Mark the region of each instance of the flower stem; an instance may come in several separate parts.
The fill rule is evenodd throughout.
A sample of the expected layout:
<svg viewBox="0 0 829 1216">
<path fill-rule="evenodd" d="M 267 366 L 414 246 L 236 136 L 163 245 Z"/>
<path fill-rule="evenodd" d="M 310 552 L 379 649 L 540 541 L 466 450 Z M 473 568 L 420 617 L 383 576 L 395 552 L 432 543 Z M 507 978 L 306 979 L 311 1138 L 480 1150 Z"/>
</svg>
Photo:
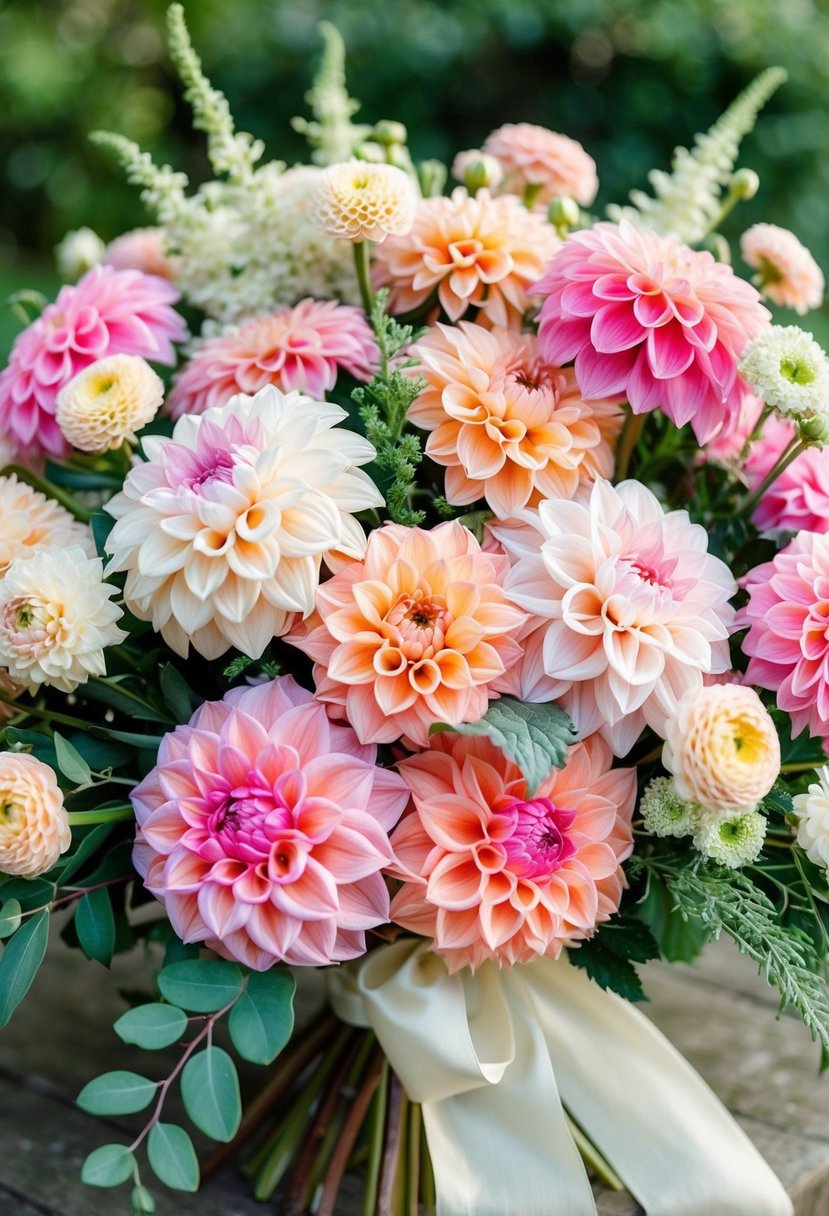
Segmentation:
<svg viewBox="0 0 829 1216">
<path fill-rule="evenodd" d="M 752 494 L 745 501 L 742 509 L 746 514 L 750 513 L 773 483 L 797 457 L 805 451 L 810 444 L 798 436 L 793 439 L 780 457 L 775 465 Z"/>
<path fill-rule="evenodd" d="M 5 476 L 16 475 L 18 481 L 24 482 L 34 489 L 55 500 L 63 506 L 76 518 L 82 522 L 89 522 L 94 512 L 82 506 L 71 495 L 27 469 L 17 464 L 8 464 L 0 470 L 0 475 Z"/>
<path fill-rule="evenodd" d="M 564 1111 L 568 1123 L 570 1132 L 585 1163 L 607 1187 L 615 1191 L 621 1191 L 625 1189 L 624 1184 L 606 1160 L 568 1113 Z"/>
<path fill-rule="evenodd" d="M 388 1094 L 389 1074 L 389 1065 L 387 1060 L 383 1060 L 380 1076 L 369 1114 L 367 1132 L 369 1153 L 364 1190 L 363 1216 L 374 1216 L 382 1155 L 383 1133 Z"/>
<path fill-rule="evenodd" d="M 804 762 L 795 762 L 782 764 L 780 768 L 780 773 L 792 773 L 818 769 L 822 765 L 822 761 L 819 759 L 814 761 Z"/>
<path fill-rule="evenodd" d="M 406 1189 L 406 1198 L 404 1206 L 404 1216 L 418 1216 L 419 1209 L 420 1159 L 422 1112 L 420 1104 L 412 1102 L 409 1107 L 409 1115 L 407 1136 Z"/>
<path fill-rule="evenodd" d="M 420 1159 L 421 1167 L 421 1199 L 424 1211 L 424 1216 L 436 1216 L 436 1188 L 433 1165 L 426 1135 L 425 1123 L 422 1118 L 420 1127 L 421 1135 Z"/>
<path fill-rule="evenodd" d="M 70 826 L 75 826 L 79 827 L 128 820 L 134 818 L 134 811 L 132 807 L 125 805 L 121 807 L 110 808 L 103 810 L 68 812 L 67 815 Z"/>
<path fill-rule="evenodd" d="M 370 276 L 370 243 L 367 241 L 353 242 L 353 248 L 356 272 L 364 309 L 369 318 L 373 310 L 374 298 Z"/>
<path fill-rule="evenodd" d="M 627 474 L 631 456 L 643 430 L 646 414 L 634 414 L 630 409 L 625 418 L 622 431 L 618 442 L 616 459 L 615 478 L 617 482 L 624 480 Z"/>
<path fill-rule="evenodd" d="M 406 1098 L 402 1084 L 393 1070 L 390 1074 L 389 1096 L 381 1167 L 375 1216 L 400 1216 L 396 1201 L 396 1183 L 400 1162 L 402 1143 L 405 1124 Z"/>
<path fill-rule="evenodd" d="M 350 1110 L 326 1172 L 316 1209 L 316 1216 L 335 1216 L 340 1184 L 357 1137 L 364 1123 L 379 1083 L 384 1064 L 384 1055 L 378 1046 L 362 1085 Z"/>
</svg>

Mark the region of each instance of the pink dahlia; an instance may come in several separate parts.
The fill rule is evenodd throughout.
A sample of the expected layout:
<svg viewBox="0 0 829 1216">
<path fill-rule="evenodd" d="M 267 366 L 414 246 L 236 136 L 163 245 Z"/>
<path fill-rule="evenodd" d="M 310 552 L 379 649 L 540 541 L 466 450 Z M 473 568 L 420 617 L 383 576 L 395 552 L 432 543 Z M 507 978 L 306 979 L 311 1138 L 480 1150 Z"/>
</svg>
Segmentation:
<svg viewBox="0 0 829 1216">
<path fill-rule="evenodd" d="M 752 519 L 759 530 L 768 532 L 783 531 L 798 532 L 802 530 L 820 533 L 829 532 L 829 447 L 808 447 L 781 473 L 763 495 L 753 512 Z M 771 414 L 765 421 L 761 435 L 753 444 L 744 465 L 745 474 L 751 489 L 757 488 L 776 463 L 796 434 L 793 422 Z"/>
<path fill-rule="evenodd" d="M 504 189 L 519 194 L 530 188 L 538 202 L 547 203 L 556 196 L 567 196 L 584 206 L 590 206 L 599 191 L 596 164 L 579 142 L 569 137 L 530 123 L 507 123 L 491 133 L 483 145 L 483 152 L 495 157 L 505 173 Z"/>
<path fill-rule="evenodd" d="M 456 724 L 481 719 L 495 693 L 494 684 L 522 655 L 516 638 L 528 618 L 503 594 L 507 557 L 484 553 L 472 533 L 455 520 L 428 530 L 389 524 L 370 533 L 363 561 L 352 561 L 318 589 L 316 613 L 286 637 L 314 660 L 318 698 L 332 706 L 332 714 L 348 719 L 362 742 L 391 742 L 403 736 L 419 745 L 426 745 L 431 724 L 440 721 Z"/>
<path fill-rule="evenodd" d="M 769 316 L 756 290 L 706 251 L 694 251 L 672 238 L 638 230 L 625 220 L 620 224 L 602 223 L 569 237 L 534 290 L 546 297 L 540 313 L 540 341 L 546 358 L 559 365 L 575 359 L 576 376 L 585 399 L 624 393 L 636 415 L 661 407 L 678 427 L 690 421 L 699 442 L 704 443 L 738 412 L 745 386 L 737 374 L 737 362 L 746 345 L 768 324 Z"/>
<path fill-rule="evenodd" d="M 504 683 L 524 700 L 560 699 L 583 736 L 598 730 L 620 756 L 626 754 L 646 724 L 663 737 L 666 722 L 687 690 L 702 687 L 704 675 L 725 670 L 730 664 L 728 638 L 735 614 L 728 601 L 737 588 L 727 565 L 707 552 L 706 530 L 690 522 L 687 511 L 664 512 L 656 497 L 642 484 L 630 480 L 615 486 L 597 479 L 588 497 L 578 502 L 548 500 L 521 515 L 522 526 L 492 528 L 514 563 L 504 587 L 508 596 L 538 622 L 525 643 L 524 658 Z"/>
<path fill-rule="evenodd" d="M 116 238 L 106 246 L 103 262 L 118 269 L 134 269 L 174 281 L 178 267 L 178 259 L 167 254 L 165 248 L 165 238 L 163 229 L 156 227 L 146 227 L 129 231 Z"/>
<path fill-rule="evenodd" d="M 234 958 L 259 971 L 281 961 L 302 965 L 322 965 L 357 957 L 365 951 L 365 931 L 388 920 L 389 896 L 381 871 L 393 858 L 388 835 L 404 809 L 409 793 L 398 775 L 376 765 L 376 748 L 361 746 L 350 727 L 330 723 L 323 706 L 287 676 L 267 684 L 231 690 L 222 701 L 204 703 L 189 722 L 163 738 L 156 766 L 131 795 L 138 823 L 134 862 L 148 889 L 163 903 L 174 929 L 185 942 L 201 942 L 225 957 Z"/>
<path fill-rule="evenodd" d="M 812 736 L 829 737 L 829 535 L 801 531 L 773 560 L 750 571 L 745 580 L 750 599 L 739 615 L 738 625 L 749 628 L 741 647 L 750 658 L 745 681 L 775 692 L 778 707 L 791 715 L 793 738 L 806 728 Z"/>
<path fill-rule="evenodd" d="M 221 406 L 237 392 L 252 394 L 269 384 L 287 392 L 296 389 L 320 400 L 334 386 L 340 369 L 360 380 L 369 380 L 379 356 L 369 325 L 360 309 L 333 301 L 320 302 L 307 298 L 292 308 L 250 320 L 237 329 L 201 342 L 176 376 L 168 403 L 168 411 L 175 419 L 185 413 L 198 414 L 213 406 Z"/>
<path fill-rule="evenodd" d="M 171 308 L 180 296 L 165 280 L 133 270 L 117 270 L 107 266 L 94 266 L 77 284 L 64 286 L 53 303 L 19 335 L 12 350 L 8 366 L 0 375 L 0 426 L 23 451 L 43 452 L 59 458 L 71 451 L 55 420 L 57 394 L 77 373 L 103 357 L 115 354 L 138 355 L 157 363 L 174 364 L 176 356 L 172 343 L 183 341 L 186 335 L 185 321 Z"/>
<path fill-rule="evenodd" d="M 612 769 L 610 750 L 596 735 L 570 749 L 566 767 L 554 771 L 531 797 L 520 770 L 486 739 L 440 734 L 432 738 L 429 750 L 402 761 L 398 770 L 413 793 L 413 808 L 402 820 L 391 837 L 398 863 L 390 871 L 404 882 L 391 904 L 391 919 L 413 932 L 434 938 L 434 950 L 444 958 L 451 972 L 492 960 L 500 965 L 529 962 L 541 956 L 557 958 L 563 948 L 585 939 L 617 910 L 625 882 L 621 864 L 632 852 L 631 818 L 636 792 L 635 769 Z"/>
<path fill-rule="evenodd" d="M 825 286 L 823 273 L 810 252 L 792 232 L 772 224 L 759 223 L 749 228 L 741 238 L 740 244 L 742 256 L 746 263 L 757 271 L 754 281 L 769 300 L 781 306 L 793 308 L 800 316 L 822 305 Z"/>
</svg>

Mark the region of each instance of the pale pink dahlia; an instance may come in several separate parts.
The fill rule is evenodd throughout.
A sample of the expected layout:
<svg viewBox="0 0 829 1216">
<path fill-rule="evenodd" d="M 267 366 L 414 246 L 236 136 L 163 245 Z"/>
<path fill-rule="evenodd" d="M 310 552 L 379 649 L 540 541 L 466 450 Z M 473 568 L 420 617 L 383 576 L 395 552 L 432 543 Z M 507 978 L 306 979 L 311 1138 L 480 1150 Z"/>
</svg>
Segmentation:
<svg viewBox="0 0 829 1216">
<path fill-rule="evenodd" d="M 187 334 L 184 320 L 171 307 L 180 296 L 165 280 L 133 270 L 116 270 L 107 266 L 94 266 L 77 284 L 64 286 L 53 303 L 19 335 L 12 350 L 8 366 L 0 375 L 0 426 L 22 451 L 44 452 L 59 458 L 71 451 L 55 420 L 57 394 L 78 372 L 105 356 L 116 354 L 139 355 L 155 363 L 174 364 L 176 356 L 172 343 L 183 341 Z"/>
<path fill-rule="evenodd" d="M 531 798 L 520 770 L 486 739 L 440 734 L 432 738 L 429 750 L 403 760 L 398 769 L 412 792 L 414 805 L 391 836 L 397 862 L 390 872 L 404 882 L 391 904 L 391 919 L 413 932 L 434 938 L 434 950 L 445 959 L 450 972 L 492 960 L 501 965 L 525 963 L 542 956 L 557 958 L 563 948 L 585 939 L 617 910 L 625 881 L 621 865 L 632 851 L 631 817 L 636 793 L 635 769 L 611 769 L 611 752 L 596 735 L 571 748 L 565 768 L 553 771 Z"/>
<path fill-rule="evenodd" d="M 778 305 L 791 308 L 801 315 L 821 306 L 825 285 L 823 273 L 810 252 L 792 232 L 776 225 L 761 223 L 752 226 L 742 236 L 740 242 L 742 256 L 746 263 L 757 271 L 754 281 L 768 298 Z"/>
<path fill-rule="evenodd" d="M 119 269 L 134 269 L 170 280 L 174 280 L 178 269 L 178 259 L 166 254 L 164 231 L 157 227 L 147 227 L 131 230 L 114 239 L 106 246 L 103 259 L 104 263 Z"/>
<path fill-rule="evenodd" d="M 388 524 L 370 533 L 363 561 L 353 561 L 318 589 L 316 613 L 286 637 L 313 659 L 318 698 L 330 705 L 335 716 L 347 718 L 362 742 L 391 742 L 403 736 L 419 745 L 426 745 L 431 724 L 441 721 L 453 724 L 479 720 L 496 694 L 493 685 L 522 654 L 516 638 L 528 618 L 506 598 L 503 589 L 508 559 L 483 552 L 472 532 L 454 520 L 429 530 Z"/>
<path fill-rule="evenodd" d="M 166 409 L 175 419 L 185 413 L 199 414 L 209 407 L 222 405 L 237 392 L 252 394 L 270 384 L 285 391 L 298 390 L 319 399 L 334 386 L 340 369 L 360 380 L 369 380 L 379 355 L 369 326 L 361 309 L 331 301 L 305 299 L 292 308 L 250 320 L 238 328 L 199 343 L 175 378 Z"/>
<path fill-rule="evenodd" d="M 323 706 L 287 676 L 267 684 L 231 690 L 222 701 L 205 703 L 186 726 L 179 726 L 162 741 L 156 767 L 131 794 L 138 824 L 134 862 L 148 889 L 162 902 L 174 929 L 184 942 L 202 942 L 220 954 L 261 971 L 280 961 L 302 965 L 324 965 L 357 957 L 365 951 L 365 931 L 388 920 L 389 896 L 381 871 L 393 858 L 388 835 L 405 806 L 409 792 L 397 774 L 376 765 L 376 748 L 361 746 L 350 727 L 330 723 Z"/>
<path fill-rule="evenodd" d="M 529 293 L 561 242 L 544 216 L 527 210 L 517 198 L 508 194 L 493 199 L 485 189 L 472 198 L 464 187 L 457 187 L 450 197 L 435 197 L 419 200 L 412 229 L 406 235 L 389 237 L 375 250 L 375 285 L 391 287 L 390 308 L 395 313 L 406 313 L 436 297 L 435 303 L 455 322 L 471 308 L 479 309 L 478 323 L 519 328 L 530 305 Z"/>
<path fill-rule="evenodd" d="M 536 190 L 535 197 L 542 204 L 558 196 L 570 197 L 583 206 L 590 206 L 599 191 L 596 164 L 578 141 L 540 126 L 528 123 L 507 123 L 488 135 L 482 150 L 495 157 L 505 173 L 504 189 L 521 194 L 528 188 Z"/>
<path fill-rule="evenodd" d="M 808 447 L 780 474 L 762 496 L 752 515 L 753 521 L 760 531 L 806 531 L 822 533 L 829 532 L 829 447 Z M 765 421 L 761 435 L 752 445 L 744 464 L 746 478 L 752 490 L 761 484 L 795 436 L 795 428 L 792 422 L 772 414 Z"/>
<path fill-rule="evenodd" d="M 546 297 L 540 313 L 540 341 L 546 357 L 557 365 L 575 359 L 576 377 L 585 399 L 625 394 L 635 414 L 661 408 L 678 427 L 690 422 L 700 444 L 709 440 L 738 412 L 745 386 L 737 374 L 737 362 L 747 343 L 768 325 L 769 316 L 756 290 L 708 252 L 691 250 L 673 238 L 639 230 L 625 220 L 620 224 L 602 223 L 570 235 L 534 290 Z"/>
<path fill-rule="evenodd" d="M 583 736 L 599 730 L 619 755 L 626 754 L 646 724 L 663 738 L 666 721 L 686 691 L 703 686 L 703 675 L 725 670 L 730 664 L 728 641 L 735 612 L 728 602 L 737 587 L 727 565 L 707 552 L 707 534 L 702 527 L 691 523 L 686 511 L 664 512 L 656 497 L 642 484 L 630 480 L 616 486 L 599 479 L 583 501 L 548 500 L 521 515 L 523 525 L 492 529 L 514 563 L 504 587 L 508 596 L 538 620 L 527 642 L 522 664 L 511 673 L 512 690 L 527 700 L 560 699 Z"/>
<path fill-rule="evenodd" d="M 615 417 L 621 427 L 622 413 L 612 402 L 595 402 L 596 409 L 581 399 L 572 369 L 561 370 L 543 360 L 535 336 L 498 328 L 490 330 L 464 321 L 456 327 L 437 325 L 410 350 L 419 363 L 413 371 L 425 376 L 426 386 L 409 410 L 409 421 L 430 433 L 424 451 L 446 470 L 446 498 L 453 504 L 468 505 L 483 497 L 498 517 L 506 518 L 546 497 L 571 498 L 582 483 L 613 474 L 614 453 L 603 432 L 603 424 Z"/>
<path fill-rule="evenodd" d="M 746 681 L 775 692 L 778 707 L 791 716 L 793 738 L 807 728 L 812 736 L 829 737 L 829 535 L 801 531 L 773 560 L 750 571 L 745 580 L 750 599 L 739 615 L 738 625 L 749 627 L 741 648 L 751 658 L 746 673 Z"/>
</svg>

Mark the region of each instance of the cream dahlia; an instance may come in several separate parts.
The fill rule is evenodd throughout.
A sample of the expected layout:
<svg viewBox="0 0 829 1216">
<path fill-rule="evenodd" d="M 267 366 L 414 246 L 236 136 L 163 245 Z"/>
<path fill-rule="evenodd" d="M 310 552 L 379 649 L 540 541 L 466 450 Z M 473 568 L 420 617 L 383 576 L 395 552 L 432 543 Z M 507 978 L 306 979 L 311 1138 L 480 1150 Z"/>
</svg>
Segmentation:
<svg viewBox="0 0 829 1216">
<path fill-rule="evenodd" d="M 288 631 L 296 615 L 312 611 L 322 562 L 362 557 L 366 535 L 351 513 L 382 504 L 382 496 L 359 466 L 371 461 L 375 451 L 365 439 L 335 425 L 347 416 L 340 407 L 268 386 L 252 396 L 236 395 L 223 406 L 178 419 L 171 438 L 150 435 L 143 445 L 149 461 L 130 470 L 122 491 L 105 508 L 118 520 L 107 541 L 108 571 L 127 571 L 125 602 L 138 619 L 149 620 L 176 653 L 186 656 L 190 647 L 212 659 L 233 646 L 257 658 L 271 639 Z"/>
<path fill-rule="evenodd" d="M 347 718 L 362 742 L 391 742 L 403 736 L 419 745 L 426 745 L 431 724 L 476 721 L 485 713 L 496 682 L 522 654 L 516 638 L 527 616 L 506 598 L 503 589 L 507 558 L 485 553 L 469 530 L 454 520 L 427 531 L 388 523 L 370 534 L 363 561 L 353 561 L 318 589 L 316 613 L 286 637 L 314 660 L 317 697 L 331 706 L 333 715 Z"/>
<path fill-rule="evenodd" d="M 823 767 L 815 772 L 819 780 L 810 784 L 807 792 L 795 796 L 793 800 L 794 811 L 798 818 L 797 831 L 797 841 L 812 862 L 825 870 L 829 870 L 829 768 Z"/>
<path fill-rule="evenodd" d="M 483 146 L 484 151 L 497 159 L 505 175 L 504 189 L 520 195 L 529 190 L 534 200 L 545 204 L 555 197 L 566 196 L 587 207 L 594 201 L 598 190 L 596 163 L 576 140 L 531 123 L 509 123 L 503 125 L 489 135 Z"/>
<path fill-rule="evenodd" d="M 30 555 L 43 546 L 62 548 L 79 545 L 87 557 L 95 557 L 95 546 L 89 527 L 80 523 L 61 505 L 19 480 L 15 474 L 0 476 L 0 576 L 14 559 Z"/>
<path fill-rule="evenodd" d="M 0 581 L 0 664 L 18 681 L 34 692 L 44 683 L 69 693 L 92 676 L 105 675 L 104 648 L 122 641 L 128 636 L 116 623 L 124 613 L 111 600 L 119 590 L 103 581 L 101 559 L 89 557 L 81 546 L 62 548 L 46 546 L 36 549 L 32 555 L 13 559 Z"/>
<path fill-rule="evenodd" d="M 71 844 L 71 831 L 61 792 L 52 769 L 31 754 L 7 752 L 0 753 L 0 873 L 27 878 L 36 877 L 49 871 Z"/>
<path fill-rule="evenodd" d="M 752 226 L 741 236 L 740 247 L 744 262 L 757 271 L 754 281 L 767 298 L 781 306 L 791 308 L 801 315 L 821 306 L 825 286 L 823 273 L 810 252 L 792 232 L 772 224 L 760 223 Z"/>
<path fill-rule="evenodd" d="M 703 686 L 703 674 L 724 671 L 730 666 L 728 639 L 735 613 L 728 602 L 737 587 L 727 565 L 708 553 L 705 529 L 690 522 L 686 511 L 664 512 L 656 497 L 642 484 L 630 480 L 616 486 L 599 479 L 583 501 L 547 500 L 521 516 L 521 526 L 492 528 L 514 564 L 505 584 L 506 594 L 538 622 L 526 642 L 523 663 L 510 674 L 509 689 L 526 700 L 560 699 L 583 736 L 599 730 L 619 756 L 627 753 L 646 723 L 661 737 L 683 694 Z"/>
<path fill-rule="evenodd" d="M 417 193 L 410 174 L 395 166 L 356 160 L 330 166 L 324 171 L 309 202 L 309 217 L 326 235 L 347 239 L 353 242 L 369 241 L 382 242 L 389 236 L 406 234 L 411 228 L 417 203 Z"/>
<path fill-rule="evenodd" d="M 262 686 L 233 689 L 222 701 L 203 704 L 188 724 L 163 737 L 156 767 L 131 794 L 138 824 L 134 862 L 148 889 L 163 903 L 175 931 L 186 942 L 202 942 L 228 959 L 234 957 L 255 970 L 266 970 L 278 961 L 315 966 L 354 958 L 365 952 L 365 931 L 389 920 L 389 895 L 381 870 L 393 857 L 388 835 L 407 803 L 408 791 L 398 775 L 376 765 L 376 748 L 361 746 L 350 727 L 330 723 L 323 706 L 287 676 Z"/>
<path fill-rule="evenodd" d="M 425 376 L 427 384 L 408 412 L 410 421 L 430 433 L 425 452 L 446 470 L 446 498 L 452 503 L 465 506 L 483 497 L 498 517 L 506 518 L 544 498 L 572 498 L 581 483 L 613 474 L 613 449 L 603 432 L 622 422 L 621 410 L 611 402 L 585 403 L 581 398 L 571 369 L 562 370 L 544 361 L 534 335 L 462 322 L 456 327 L 437 325 L 410 350 L 419 363 L 412 371 Z"/>
<path fill-rule="evenodd" d="M 164 383 L 143 358 L 133 355 L 115 355 L 97 361 L 79 373 L 60 390 L 56 402 L 56 421 L 67 442 L 73 447 L 88 453 L 99 453 L 120 447 L 125 441 L 136 442 L 136 432 L 152 421 L 162 404 L 164 395 Z"/>
<path fill-rule="evenodd" d="M 434 938 L 434 951 L 443 957 L 450 972 L 492 960 L 501 965 L 523 964 L 541 956 L 557 958 L 563 948 L 585 939 L 617 910 L 625 882 L 621 866 L 632 850 L 631 818 L 636 792 L 635 769 L 612 769 L 610 750 L 596 735 L 570 749 L 565 768 L 553 771 L 531 798 L 520 770 L 486 739 L 440 734 L 431 739 L 429 750 L 403 760 L 397 768 L 413 794 L 413 807 L 391 836 L 397 862 L 390 872 L 404 883 L 391 904 L 391 919 L 410 931 Z"/>
<path fill-rule="evenodd" d="M 471 308 L 479 309 L 479 323 L 518 328 L 530 304 L 529 294 L 561 242 L 552 227 L 541 215 L 527 210 L 512 194 L 493 198 L 483 189 L 473 198 L 460 186 L 450 196 L 422 199 L 418 205 L 413 226 L 408 235 L 390 238 L 375 253 L 375 284 L 391 288 L 390 307 L 394 313 L 408 312 L 427 302 L 433 294 L 449 318 L 455 322 Z"/>
</svg>

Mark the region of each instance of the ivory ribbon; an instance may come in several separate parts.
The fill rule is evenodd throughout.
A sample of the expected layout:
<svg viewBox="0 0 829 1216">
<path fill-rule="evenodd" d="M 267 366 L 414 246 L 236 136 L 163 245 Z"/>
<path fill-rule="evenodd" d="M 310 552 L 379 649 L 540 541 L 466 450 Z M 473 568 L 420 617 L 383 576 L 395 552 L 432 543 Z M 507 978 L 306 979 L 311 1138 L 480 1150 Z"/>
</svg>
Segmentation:
<svg viewBox="0 0 829 1216">
<path fill-rule="evenodd" d="M 503 970 L 488 962 L 473 975 L 468 969 L 450 976 L 443 962 L 422 942 L 405 939 L 373 951 L 358 963 L 328 972 L 334 1012 L 347 1023 L 372 1028 L 412 1101 L 420 1102 L 436 1178 L 439 1216 L 597 1216 L 591 1187 L 565 1118 L 565 1106 L 651 1216 L 792 1216 L 793 1208 L 778 1179 L 719 1100 L 668 1040 L 632 1004 L 598 987 L 569 962 L 545 959 Z"/>
</svg>

